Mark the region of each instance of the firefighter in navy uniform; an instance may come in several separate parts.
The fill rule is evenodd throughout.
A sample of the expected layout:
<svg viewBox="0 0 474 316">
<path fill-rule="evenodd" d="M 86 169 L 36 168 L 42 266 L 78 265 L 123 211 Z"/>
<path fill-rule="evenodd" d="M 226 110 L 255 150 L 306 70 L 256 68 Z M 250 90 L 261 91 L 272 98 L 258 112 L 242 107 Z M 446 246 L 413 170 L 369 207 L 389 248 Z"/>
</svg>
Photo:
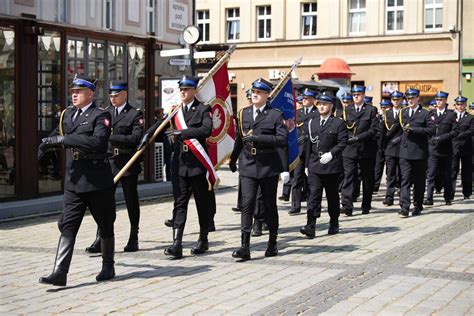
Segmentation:
<svg viewBox="0 0 474 316">
<path fill-rule="evenodd" d="M 343 118 L 343 112 L 347 107 L 348 106 L 352 104 L 353 100 L 352 94 L 351 94 L 347 92 L 341 95 L 341 102 L 342 106 L 339 110 L 338 108 L 334 109 L 333 114 L 334 117 Z"/>
<path fill-rule="evenodd" d="M 282 151 L 278 148 L 287 146 L 288 131 L 283 121 L 283 113 L 276 109 L 271 108 L 267 101 L 273 85 L 264 79 L 259 79 L 252 83 L 252 106 L 242 109 L 238 114 L 237 136 L 231 156 L 229 166 L 232 172 L 236 171 L 237 158 L 239 162 L 239 174 L 242 186 L 241 248 L 233 252 L 232 257 L 244 260 L 250 260 L 250 238 L 253 214 L 255 209 L 258 188 L 260 188 L 264 204 L 265 220 L 269 228 L 269 239 L 265 253 L 266 257 L 276 256 L 278 252 L 277 245 L 277 236 L 279 224 L 278 213 L 276 201 L 277 195 L 278 177 L 281 172 L 283 182 L 287 182 L 289 177 L 287 160 L 282 158 Z"/>
<path fill-rule="evenodd" d="M 109 91 L 110 106 L 106 108 L 112 117 L 111 128 L 111 135 L 109 139 L 109 160 L 112 170 L 113 176 L 116 176 L 134 154 L 143 134 L 143 123 L 144 125 L 143 113 L 131 106 L 128 102 L 128 82 L 115 82 L 110 84 Z M 141 171 L 140 161 L 138 159 L 120 179 L 124 195 L 131 227 L 128 243 L 124 248 L 124 252 L 131 252 L 138 251 L 139 247 L 138 242 L 138 236 L 140 215 L 139 198 L 137 189 L 138 181 L 138 176 Z M 86 252 L 93 253 L 100 252 L 100 238 L 97 238 L 90 247 L 86 247 Z"/>
<path fill-rule="evenodd" d="M 392 108 L 385 112 L 381 128 L 384 130 L 384 138 L 382 144 L 385 152 L 386 172 L 386 192 L 383 204 L 389 206 L 393 205 L 395 192 L 395 188 L 399 187 L 400 177 L 399 155 L 401 134 L 402 134 L 402 129 L 399 123 L 399 117 L 403 95 L 400 91 L 393 91 L 391 94 L 391 98 Z"/>
<path fill-rule="evenodd" d="M 342 152 L 345 148 L 348 137 L 347 129 L 343 120 L 332 116 L 332 109 L 336 100 L 333 96 L 322 93 L 318 98 L 318 107 L 319 115 L 312 116 L 307 123 L 308 131 L 308 139 L 306 145 L 306 167 L 305 172 L 308 177 L 309 192 L 307 214 L 307 222 L 306 226 L 299 228 L 301 233 L 311 238 L 315 237 L 315 226 L 317 218 L 321 216 L 321 206 L 323 191 L 325 188 L 328 204 L 328 211 L 330 218 L 330 223 L 328 234 L 337 234 L 339 231 L 339 223 L 338 219 L 340 214 L 339 187 L 340 175 L 343 174 L 342 157 Z"/>
<path fill-rule="evenodd" d="M 352 200 L 357 178 L 358 168 L 360 168 L 363 187 L 362 214 L 368 214 L 371 208 L 372 197 L 374 186 L 374 169 L 375 157 L 377 149 L 375 138 L 378 128 L 377 112 L 376 108 L 363 102 L 365 93 L 365 87 L 356 85 L 352 89 L 354 104 L 348 106 L 343 113 L 343 118 L 349 133 L 349 137 L 346 147 L 343 152 L 344 180 L 341 192 L 343 209 L 347 216 L 352 216 L 353 210 L 353 204 Z"/>
<path fill-rule="evenodd" d="M 378 115 L 379 123 L 378 133 L 376 137 L 377 145 L 377 150 L 375 162 L 374 175 L 374 192 L 378 192 L 379 190 L 385 166 L 385 148 L 384 144 L 385 136 L 385 130 L 383 125 L 384 121 L 385 113 L 389 110 L 391 105 L 390 101 L 383 98 L 379 104 L 380 110 Z"/>
<path fill-rule="evenodd" d="M 96 277 L 97 282 L 111 279 L 115 276 L 114 263 L 114 231 L 115 211 L 114 188 L 112 173 L 107 156 L 107 149 L 110 132 L 110 126 L 111 118 L 110 113 L 96 106 L 94 100 L 95 80 L 80 78 L 76 77 L 73 81 L 70 90 L 73 105 L 63 111 L 60 125 L 46 138 L 40 146 L 38 153 L 40 158 L 47 146 L 64 146 L 66 153 L 63 211 L 58 221 L 58 225 L 61 235 L 59 240 L 53 272 L 39 279 L 40 283 L 65 286 L 74 248 L 75 240 L 87 207 L 90 211 L 100 230 L 102 258 L 102 269 Z"/>
<path fill-rule="evenodd" d="M 472 142 L 472 138 L 474 135 L 474 116 L 466 112 L 467 97 L 459 96 L 455 100 L 455 111 L 457 124 L 457 128 L 459 133 L 453 140 L 453 151 L 452 174 L 452 195 L 451 199 L 454 199 L 454 195 L 456 190 L 456 182 L 459 171 L 460 165 L 462 166 L 461 175 L 462 194 L 464 199 L 469 199 L 472 193 L 472 165 L 471 158 L 473 154 Z"/>
<path fill-rule="evenodd" d="M 302 95 L 303 97 L 303 108 L 298 110 L 296 114 L 296 122 L 298 130 L 298 139 L 300 163 L 298 165 L 294 170 L 293 182 L 291 190 L 291 199 L 292 203 L 290 211 L 287 213 L 290 215 L 296 215 L 300 213 L 302 200 L 307 196 L 308 188 L 307 177 L 304 171 L 306 167 L 305 168 L 306 157 L 305 159 L 306 143 L 309 140 L 306 131 L 305 123 L 309 117 L 318 111 L 315 105 L 316 96 L 316 92 L 306 88 Z"/>
<path fill-rule="evenodd" d="M 401 174 L 400 205 L 401 209 L 399 213 L 405 217 L 409 216 L 410 204 L 410 191 L 413 183 L 413 192 L 414 196 L 413 201 L 414 209 L 412 213 L 413 216 L 420 215 L 423 208 L 423 197 L 425 189 L 425 185 L 428 153 L 428 140 L 435 132 L 435 127 L 430 112 L 422 108 L 419 102 L 420 98 L 418 89 L 410 88 L 404 93 L 408 102 L 408 106 L 403 108 L 399 116 L 399 123 L 403 130 L 401 137 L 400 144 L 399 159 Z"/>
<path fill-rule="evenodd" d="M 423 204 L 428 205 L 433 205 L 433 195 L 435 187 L 435 179 L 438 172 L 439 172 L 444 188 L 444 197 L 446 205 L 451 205 L 452 193 L 452 182 L 451 177 L 453 148 L 452 141 L 458 134 L 456 119 L 456 114 L 452 111 L 448 110 L 446 103 L 448 97 L 448 93 L 442 91 L 438 91 L 435 96 L 436 104 L 436 109 L 431 110 L 432 119 L 436 127 L 436 131 L 429 141 L 429 151 L 426 194 Z"/>
</svg>

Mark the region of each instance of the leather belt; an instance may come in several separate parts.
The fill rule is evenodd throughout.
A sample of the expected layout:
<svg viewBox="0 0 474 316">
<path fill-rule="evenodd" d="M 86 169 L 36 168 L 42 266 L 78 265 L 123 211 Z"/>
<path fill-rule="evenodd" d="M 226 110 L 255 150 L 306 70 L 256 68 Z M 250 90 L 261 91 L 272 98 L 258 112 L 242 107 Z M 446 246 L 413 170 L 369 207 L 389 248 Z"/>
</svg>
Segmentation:
<svg viewBox="0 0 474 316">
<path fill-rule="evenodd" d="M 255 155 L 273 153 L 277 151 L 273 148 L 258 148 L 246 146 L 244 147 L 246 152 L 247 153 L 251 155 Z"/>
<path fill-rule="evenodd" d="M 107 154 L 103 153 L 84 153 L 80 152 L 76 149 L 72 148 L 71 150 L 72 160 L 87 160 L 85 159 L 96 160 L 105 159 L 109 156 Z"/>
<path fill-rule="evenodd" d="M 113 148 L 112 151 L 113 155 L 116 156 L 123 154 L 132 154 L 136 152 L 136 150 L 131 148 Z"/>
</svg>

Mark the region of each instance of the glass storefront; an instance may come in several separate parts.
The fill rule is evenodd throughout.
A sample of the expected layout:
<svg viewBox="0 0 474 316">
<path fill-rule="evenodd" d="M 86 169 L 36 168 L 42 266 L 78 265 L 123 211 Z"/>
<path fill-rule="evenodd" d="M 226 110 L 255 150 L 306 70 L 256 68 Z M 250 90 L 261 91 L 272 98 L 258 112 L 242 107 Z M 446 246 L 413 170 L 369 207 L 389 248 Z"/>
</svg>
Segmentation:
<svg viewBox="0 0 474 316">
<path fill-rule="evenodd" d="M 42 138 L 46 137 L 58 126 L 61 112 L 61 73 L 62 69 L 61 64 L 61 36 L 59 32 L 53 32 L 45 31 L 43 36 L 38 36 L 38 135 L 37 144 L 40 144 Z M 38 190 L 39 194 L 46 193 L 61 191 L 61 182 L 63 174 L 62 169 L 63 167 L 61 153 L 61 148 L 55 147 L 50 147 L 44 156 L 39 162 Z"/>
<path fill-rule="evenodd" d="M 129 73 L 129 78 L 133 78 L 136 80 L 130 80 L 129 85 L 129 103 L 133 106 L 145 112 L 145 48 L 144 46 L 131 43 L 130 42 L 128 46 L 129 54 L 128 61 L 129 65 L 128 69 Z"/>
<path fill-rule="evenodd" d="M 0 27 L 0 198 L 9 198 L 15 196 L 15 183 L 16 179 L 15 156 L 15 144 L 16 140 L 15 129 L 15 41 L 15 34 L 14 30 L 10 28 Z"/>
</svg>

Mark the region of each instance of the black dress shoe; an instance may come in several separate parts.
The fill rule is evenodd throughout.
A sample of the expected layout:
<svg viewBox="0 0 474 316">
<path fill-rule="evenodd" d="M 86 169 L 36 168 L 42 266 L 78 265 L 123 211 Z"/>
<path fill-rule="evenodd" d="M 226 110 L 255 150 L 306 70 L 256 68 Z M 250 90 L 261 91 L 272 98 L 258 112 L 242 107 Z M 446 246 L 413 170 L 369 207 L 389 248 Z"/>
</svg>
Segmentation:
<svg viewBox="0 0 474 316">
<path fill-rule="evenodd" d="M 300 228 L 300 233 L 304 235 L 305 235 L 310 238 L 314 238 L 315 236 L 315 226 L 310 225 L 306 225 Z"/>
<path fill-rule="evenodd" d="M 124 248 L 124 252 L 135 252 L 139 250 L 138 242 L 138 238 L 137 240 L 129 240 L 127 244 Z"/>
<path fill-rule="evenodd" d="M 232 207 L 232 211 L 237 212 L 241 212 L 241 209 L 237 207 Z"/>
<path fill-rule="evenodd" d="M 237 259 L 241 259 L 242 261 L 251 260 L 251 258 L 249 248 L 243 247 L 240 248 L 232 253 L 232 257 Z"/>
<path fill-rule="evenodd" d="M 300 214 L 301 210 L 300 212 L 300 209 L 292 209 L 287 213 L 291 216 Z"/>
<path fill-rule="evenodd" d="M 58 286 L 66 286 L 67 280 L 67 273 L 60 270 L 56 270 L 54 271 L 48 275 L 40 278 L 38 283 L 47 284 Z"/>
<path fill-rule="evenodd" d="M 276 243 L 268 243 L 267 248 L 265 252 L 265 257 L 273 257 L 277 256 L 278 252 L 277 245 Z"/>
<path fill-rule="evenodd" d="M 353 215 L 353 211 L 348 209 L 343 209 L 343 213 L 344 212 L 346 216 L 352 216 Z"/>
<path fill-rule="evenodd" d="M 447 205 L 452 205 L 452 201 L 450 200 L 446 200 L 445 203 Z"/>
<path fill-rule="evenodd" d="M 263 235 L 262 230 L 262 222 L 255 220 L 254 223 L 252 230 L 252 236 L 254 237 L 258 237 Z"/>
<path fill-rule="evenodd" d="M 287 196 L 283 195 L 283 196 L 278 197 L 278 200 L 285 201 L 289 201 L 289 196 Z"/>
<path fill-rule="evenodd" d="M 421 215 L 421 209 L 417 208 L 412 212 L 412 216 L 416 216 Z"/>
<path fill-rule="evenodd" d="M 167 219 L 166 221 L 165 219 L 164 225 L 168 227 L 173 227 L 173 223 L 172 219 Z"/>
<path fill-rule="evenodd" d="M 266 222 L 263 222 L 262 225 L 262 231 L 268 231 L 269 229 L 268 224 L 267 226 Z"/>
<path fill-rule="evenodd" d="M 330 235 L 334 235 L 339 233 L 339 226 L 333 225 L 335 226 L 330 226 L 328 230 L 328 234 Z"/>
<path fill-rule="evenodd" d="M 364 214 L 365 215 L 370 213 L 370 208 L 363 208 L 362 210 L 362 214 Z"/>
<path fill-rule="evenodd" d="M 407 209 L 401 209 L 399 213 L 400 215 L 404 217 L 408 217 L 409 215 L 409 210 Z"/>
<path fill-rule="evenodd" d="M 173 257 L 172 259 L 181 259 L 182 257 L 182 245 L 176 245 L 174 244 L 170 247 L 165 249 L 164 253 L 165 255 Z"/>
<path fill-rule="evenodd" d="M 196 246 L 191 249 L 191 254 L 203 254 L 209 249 L 209 245 L 208 240 L 203 240 L 199 239 L 197 242 Z"/>
<path fill-rule="evenodd" d="M 383 202 L 384 205 L 388 206 L 392 206 L 393 204 L 393 200 L 389 200 L 385 199 Z"/>
<path fill-rule="evenodd" d="M 425 205 L 433 205 L 434 204 L 433 201 L 434 200 L 426 199 L 423 201 L 424 206 Z"/>
<path fill-rule="evenodd" d="M 469 199 L 470 199 L 470 196 L 466 196 L 466 194 L 463 198 L 464 200 Z"/>
<path fill-rule="evenodd" d="M 88 253 L 94 254 L 97 253 L 101 253 L 100 236 L 97 236 L 93 243 L 88 247 L 86 247 L 85 251 Z"/>
</svg>

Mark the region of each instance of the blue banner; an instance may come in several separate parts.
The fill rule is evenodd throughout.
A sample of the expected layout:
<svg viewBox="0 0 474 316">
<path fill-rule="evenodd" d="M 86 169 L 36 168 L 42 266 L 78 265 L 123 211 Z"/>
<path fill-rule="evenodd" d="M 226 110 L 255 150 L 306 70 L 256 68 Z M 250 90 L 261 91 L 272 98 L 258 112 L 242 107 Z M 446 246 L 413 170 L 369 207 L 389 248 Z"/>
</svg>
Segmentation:
<svg viewBox="0 0 474 316">
<path fill-rule="evenodd" d="M 288 129 L 288 159 L 289 169 L 292 170 L 296 167 L 299 162 L 299 148 L 297 139 L 298 135 L 296 126 L 295 113 L 295 104 L 292 81 L 290 79 L 277 94 L 272 98 L 271 103 L 271 107 L 276 108 L 282 111 L 284 116 L 285 124 Z"/>
</svg>

